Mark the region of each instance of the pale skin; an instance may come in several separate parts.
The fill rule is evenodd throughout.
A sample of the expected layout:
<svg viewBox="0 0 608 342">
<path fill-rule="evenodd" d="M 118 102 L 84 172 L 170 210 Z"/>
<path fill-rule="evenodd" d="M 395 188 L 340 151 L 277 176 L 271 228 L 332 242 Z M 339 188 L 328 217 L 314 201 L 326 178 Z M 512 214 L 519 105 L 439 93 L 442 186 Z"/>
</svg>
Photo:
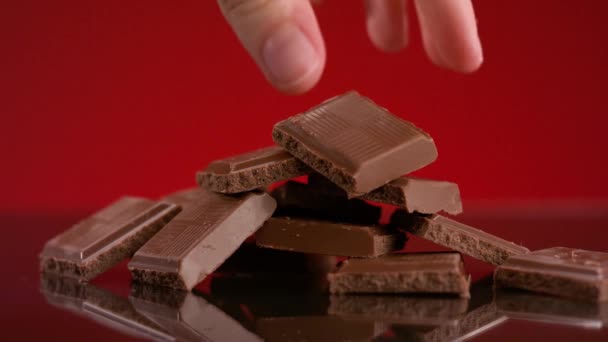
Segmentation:
<svg viewBox="0 0 608 342">
<path fill-rule="evenodd" d="M 324 70 L 326 58 L 326 49 L 318 23 L 310 0 L 217 0 L 225 18 L 233 29 L 241 42 L 271 84 L 280 91 L 292 94 L 301 94 L 313 88 L 318 82 Z M 400 51 L 408 45 L 408 11 L 415 11 L 419 19 L 425 53 L 435 65 L 458 72 L 471 73 L 478 69 L 483 61 L 482 49 L 478 34 L 475 16 L 471 0 L 365 0 L 367 12 L 366 25 L 369 38 L 378 49 L 388 52 Z"/>
</svg>

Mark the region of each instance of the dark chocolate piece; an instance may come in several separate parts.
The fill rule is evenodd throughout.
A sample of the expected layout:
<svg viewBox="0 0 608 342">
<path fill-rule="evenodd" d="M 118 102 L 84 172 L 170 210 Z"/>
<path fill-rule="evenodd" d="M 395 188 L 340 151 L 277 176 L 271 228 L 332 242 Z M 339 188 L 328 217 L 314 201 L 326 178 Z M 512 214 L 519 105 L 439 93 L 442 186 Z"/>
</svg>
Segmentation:
<svg viewBox="0 0 608 342">
<path fill-rule="evenodd" d="M 370 341 L 382 334 L 387 330 L 387 326 L 380 322 L 370 321 L 363 321 L 343 319 L 336 316 L 297 316 L 293 317 L 285 317 L 263 318 L 256 321 L 256 333 L 261 336 L 267 342 L 280 341 L 319 342 L 352 341 Z"/>
<path fill-rule="evenodd" d="M 191 289 L 219 266 L 253 233 L 271 216 L 277 204 L 267 193 L 255 192 L 246 193 L 239 196 L 228 196 L 200 190 L 194 200 L 162 230 L 143 246 L 134 256 L 128 266 L 135 281 L 143 282 L 183 289 Z"/>
<path fill-rule="evenodd" d="M 563 247 L 556 247 L 536 251 L 523 255 L 512 256 L 495 271 L 495 283 L 497 287 L 517 288 L 542 293 L 569 298 L 590 301 L 608 301 L 608 253 L 597 252 Z"/>
<path fill-rule="evenodd" d="M 237 193 L 265 187 L 275 182 L 300 176 L 305 174 L 309 169 L 306 165 L 281 148 L 276 146 L 272 146 L 243 154 L 222 160 L 217 160 L 209 164 L 206 170 L 197 172 L 197 183 L 202 187 L 216 192 L 225 193 Z"/>
<path fill-rule="evenodd" d="M 168 331 L 180 341 L 263 341 L 257 336 L 248 330 L 223 311 L 201 297 L 189 292 L 147 287 L 143 290 L 139 289 L 132 292 L 129 299 L 138 312 Z"/>
<path fill-rule="evenodd" d="M 403 211 L 396 211 L 391 218 L 391 223 L 398 227 L 406 230 L 415 235 L 483 261 L 496 265 L 502 264 L 508 257 L 528 253 L 529 251 L 527 248 L 505 240 L 454 220 L 440 215 L 426 216 L 408 214 Z"/>
<path fill-rule="evenodd" d="M 180 207 L 171 203 L 155 202 L 147 199 L 134 197 L 124 197 L 68 229 L 47 242 L 40 256 L 41 262 L 41 271 L 59 274 L 79 279 L 81 281 L 87 281 L 109 269 L 121 261 L 131 256 L 149 239 L 180 211 Z"/>
<path fill-rule="evenodd" d="M 306 217 L 346 223 L 365 224 L 377 224 L 381 216 L 381 208 L 376 206 L 371 205 L 359 199 L 348 199 L 344 197 L 332 195 L 316 187 L 312 187 L 305 184 L 293 181 L 289 181 L 273 190 L 270 195 L 277 201 L 277 210 L 273 216 L 285 216 Z"/>
<path fill-rule="evenodd" d="M 336 256 L 290 252 L 259 247 L 254 243 L 243 243 L 216 271 L 216 273 L 249 275 L 270 274 L 297 274 L 326 273 L 332 270 L 338 262 Z"/>
<path fill-rule="evenodd" d="M 439 253 L 409 253 L 390 255 L 378 258 L 366 259 L 347 259 L 335 272 L 328 274 L 331 293 L 429 293 L 456 294 L 462 297 L 469 298 L 470 277 L 465 272 L 461 255 L 454 252 L 441 252 Z"/>
<path fill-rule="evenodd" d="M 360 197 L 360 199 L 378 202 L 397 206 L 404 209 L 410 213 L 433 214 L 443 211 L 453 215 L 461 214 L 462 210 L 462 204 L 458 185 L 452 182 L 432 180 L 413 177 L 400 177 Z M 337 196 L 346 196 L 346 192 L 334 184 L 325 177 L 317 173 L 311 173 L 308 178 L 308 183 L 311 188 L 319 192 L 323 191 L 326 193 L 332 192 Z"/>
<path fill-rule="evenodd" d="M 361 295 L 335 295 L 330 298 L 329 314 L 338 316 L 342 318 L 356 320 L 373 320 L 391 324 L 407 325 L 428 327 L 449 324 L 461 317 L 467 312 L 468 300 L 463 298 L 437 297 L 411 296 Z"/>
<path fill-rule="evenodd" d="M 57 307 L 91 319 L 111 329 L 116 330 L 135 337 L 165 341 L 171 341 L 175 340 L 170 334 L 155 323 L 138 313 L 127 299 L 119 296 L 90 284 L 83 284 L 74 279 L 59 276 L 51 274 L 43 274 L 41 281 L 41 291 L 49 304 Z"/>
<path fill-rule="evenodd" d="M 509 318 L 557 324 L 599 329 L 608 325 L 608 302 L 583 302 L 565 298 L 555 297 L 536 294 L 529 292 L 514 290 L 505 290 L 497 289 L 495 301 L 499 312 Z"/>
<path fill-rule="evenodd" d="M 313 169 L 328 178 L 347 192 L 349 197 L 356 197 L 371 191 L 403 175 L 421 168 L 433 162 L 437 157 L 437 150 L 431 137 L 411 123 L 391 114 L 368 99 L 355 92 L 350 92 L 329 100 L 306 112 L 277 123 L 273 130 L 273 140 Z"/>
<path fill-rule="evenodd" d="M 405 242 L 405 235 L 397 230 L 382 226 L 367 226 L 347 224 L 319 220 L 285 217 L 271 217 L 256 234 L 256 242 L 258 246 L 269 248 L 299 252 L 356 257 L 374 257 L 402 249 Z"/>
</svg>

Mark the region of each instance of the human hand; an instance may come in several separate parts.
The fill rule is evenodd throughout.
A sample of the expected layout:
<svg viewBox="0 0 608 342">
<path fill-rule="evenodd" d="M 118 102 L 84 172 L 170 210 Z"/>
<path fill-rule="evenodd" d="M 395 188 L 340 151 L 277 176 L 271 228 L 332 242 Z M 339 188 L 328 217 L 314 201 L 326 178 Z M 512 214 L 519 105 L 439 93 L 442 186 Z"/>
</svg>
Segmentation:
<svg viewBox="0 0 608 342">
<path fill-rule="evenodd" d="M 325 65 L 326 57 L 325 46 L 310 0 L 217 0 L 222 12 L 244 46 L 269 81 L 278 89 L 284 92 L 297 94 L 308 91 L 319 81 Z M 428 56 L 434 64 L 456 71 L 467 73 L 477 70 L 483 61 L 482 50 L 478 35 L 472 0 L 414 0 L 415 8 L 419 19 L 424 47 Z M 405 47 L 408 41 L 408 30 L 406 10 L 406 3 L 410 0 L 365 0 L 368 14 L 366 24 L 369 37 L 375 46 L 384 51 L 397 51 Z"/>
</svg>

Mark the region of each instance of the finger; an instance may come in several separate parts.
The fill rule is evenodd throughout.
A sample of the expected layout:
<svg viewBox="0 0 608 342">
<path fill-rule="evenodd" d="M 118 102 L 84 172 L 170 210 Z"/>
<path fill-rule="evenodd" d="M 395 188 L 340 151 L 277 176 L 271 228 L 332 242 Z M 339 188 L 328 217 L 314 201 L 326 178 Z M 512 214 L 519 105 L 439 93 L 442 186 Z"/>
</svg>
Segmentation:
<svg viewBox="0 0 608 342">
<path fill-rule="evenodd" d="M 309 0 L 218 0 L 219 5 L 225 17 L 246 49 L 270 82 L 279 90 L 289 93 L 302 93 L 313 87 L 320 79 L 325 63 L 326 56 L 324 45 L 318 24 Z"/>
<path fill-rule="evenodd" d="M 483 54 L 478 34 L 475 16 L 471 0 L 415 0 L 416 8 L 421 26 L 422 36 L 426 52 L 435 64 L 460 72 L 473 72 L 479 68 L 483 60 Z"/>
<path fill-rule="evenodd" d="M 369 37 L 373 44 L 379 49 L 389 52 L 397 51 L 405 47 L 408 42 L 408 29 L 406 11 L 406 0 L 366 0 L 367 14 L 366 26 Z"/>
</svg>

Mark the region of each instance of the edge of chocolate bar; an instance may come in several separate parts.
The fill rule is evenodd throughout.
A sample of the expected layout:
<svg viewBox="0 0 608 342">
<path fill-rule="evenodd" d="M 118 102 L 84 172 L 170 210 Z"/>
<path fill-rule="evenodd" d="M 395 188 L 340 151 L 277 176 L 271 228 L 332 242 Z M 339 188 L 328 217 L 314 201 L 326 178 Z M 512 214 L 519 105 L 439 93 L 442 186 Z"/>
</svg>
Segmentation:
<svg viewBox="0 0 608 342">
<path fill-rule="evenodd" d="M 516 255 L 525 254 L 529 252 L 527 248 L 505 240 L 480 230 L 440 215 L 425 216 L 406 213 L 398 209 L 391 218 L 391 222 L 398 227 L 404 229 L 412 234 L 478 259 L 495 265 L 499 265 L 503 263 L 510 257 Z"/>
<path fill-rule="evenodd" d="M 555 247 L 531 252 L 525 255 L 513 256 L 495 270 L 494 277 L 496 287 L 515 288 L 557 296 L 588 301 L 608 301 L 608 253 L 588 251 L 563 247 Z"/>
<path fill-rule="evenodd" d="M 394 254 L 372 259 L 350 259 L 343 261 L 335 271 L 327 275 L 330 286 L 330 292 L 338 294 L 351 293 L 425 293 L 457 295 L 464 298 L 469 298 L 470 276 L 465 273 L 462 256 L 456 252 L 427 252 L 423 253 L 408 253 Z"/>
<path fill-rule="evenodd" d="M 461 214 L 463 209 L 458 185 L 452 182 L 402 176 L 370 192 L 359 197 L 360 199 L 393 205 L 402 208 L 410 213 L 433 214 L 443 211 L 453 215 Z M 346 197 L 348 193 L 323 176 L 316 172 L 313 172 L 308 175 L 308 186 L 316 191 L 337 197 Z"/>
<path fill-rule="evenodd" d="M 102 236 L 90 246 L 83 249 L 69 245 L 62 245 L 61 240 L 67 236 L 76 234 L 82 227 L 83 222 L 90 220 L 96 215 L 105 215 L 107 211 L 112 211 L 121 206 L 117 204 L 127 201 L 134 201 L 143 199 L 132 197 L 125 197 L 103 209 L 99 212 L 75 225 L 47 242 L 40 256 L 40 270 L 44 273 L 54 273 L 79 279 L 81 281 L 87 281 L 104 272 L 119 262 L 131 256 L 176 215 L 181 211 L 181 207 L 172 203 L 160 202 L 155 203 L 148 200 L 152 205 L 127 221 L 109 236 Z M 111 225 L 111 222 L 105 222 L 106 225 Z"/>
<path fill-rule="evenodd" d="M 307 173 L 309 169 L 306 165 L 278 146 L 274 146 L 264 148 L 222 160 L 217 160 L 210 163 L 206 170 L 198 171 L 196 175 L 196 180 L 200 187 L 216 192 L 230 194 L 253 190 L 266 187 L 271 184 L 279 181 L 301 176 Z"/>
</svg>

